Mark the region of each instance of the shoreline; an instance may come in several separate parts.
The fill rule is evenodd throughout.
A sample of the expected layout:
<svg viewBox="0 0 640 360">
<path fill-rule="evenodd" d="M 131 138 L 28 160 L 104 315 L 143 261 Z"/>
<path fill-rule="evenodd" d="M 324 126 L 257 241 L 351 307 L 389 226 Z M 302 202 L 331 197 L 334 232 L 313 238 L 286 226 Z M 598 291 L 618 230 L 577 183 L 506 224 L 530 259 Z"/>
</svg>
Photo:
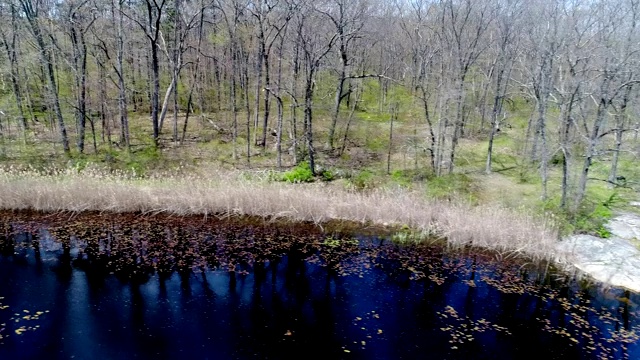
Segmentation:
<svg viewBox="0 0 640 360">
<path fill-rule="evenodd" d="M 461 202 L 428 200 L 419 190 L 393 189 L 377 189 L 364 192 L 349 191 L 337 184 L 327 183 L 291 184 L 260 179 L 249 179 L 243 174 L 217 174 L 209 178 L 195 177 L 176 177 L 157 179 L 143 179 L 70 172 L 48 175 L 33 173 L 0 171 L 0 210 L 30 210 L 54 213 L 67 213 L 96 212 L 217 216 L 254 216 L 272 220 L 283 219 L 296 222 L 305 221 L 320 225 L 330 222 L 351 222 L 355 224 L 367 224 L 383 228 L 399 228 L 429 236 L 444 238 L 448 244 L 456 246 L 472 246 L 495 251 L 500 254 L 515 256 L 527 256 L 533 259 L 552 259 L 558 235 L 552 225 L 521 212 L 496 205 L 472 205 Z"/>
</svg>

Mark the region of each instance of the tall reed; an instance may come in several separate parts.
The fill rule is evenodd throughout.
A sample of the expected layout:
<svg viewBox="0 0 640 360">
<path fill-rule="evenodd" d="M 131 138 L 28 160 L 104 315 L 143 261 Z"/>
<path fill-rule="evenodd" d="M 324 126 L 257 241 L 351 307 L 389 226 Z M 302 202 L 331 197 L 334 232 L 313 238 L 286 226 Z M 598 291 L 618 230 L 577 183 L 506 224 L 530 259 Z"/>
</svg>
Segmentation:
<svg viewBox="0 0 640 360">
<path fill-rule="evenodd" d="M 512 254 L 521 254 L 538 258 L 549 258 L 553 256 L 557 232 L 549 223 L 517 211 L 494 205 L 472 206 L 466 203 L 428 200 L 418 190 L 378 189 L 364 193 L 351 191 L 339 186 L 324 183 L 302 184 L 291 184 L 269 181 L 267 176 L 233 172 L 217 173 L 194 176 L 159 176 L 143 179 L 127 174 L 107 174 L 89 169 L 80 172 L 72 169 L 45 173 L 29 170 L 0 169 L 0 209 L 27 209 L 51 212 L 81 212 L 86 211 L 164 213 L 183 215 L 199 214 L 220 216 L 249 215 L 321 223 L 333 219 L 389 225 L 406 225 L 417 230 L 427 229 L 447 239 L 450 244 L 478 246 Z"/>
</svg>

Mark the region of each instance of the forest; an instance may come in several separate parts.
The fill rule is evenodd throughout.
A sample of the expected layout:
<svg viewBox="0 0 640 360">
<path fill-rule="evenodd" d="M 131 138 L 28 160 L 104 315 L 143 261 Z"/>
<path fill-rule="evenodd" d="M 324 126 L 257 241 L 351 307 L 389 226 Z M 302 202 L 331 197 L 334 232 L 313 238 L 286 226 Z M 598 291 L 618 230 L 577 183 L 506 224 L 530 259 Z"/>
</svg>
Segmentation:
<svg viewBox="0 0 640 360">
<path fill-rule="evenodd" d="M 535 197 L 569 214 L 581 211 L 590 196 L 608 207 L 621 192 L 631 197 L 640 178 L 637 166 L 640 65 L 639 0 L 86 0 L 1 0 L 0 5 L 0 158 L 4 164 L 46 164 L 56 159 L 69 162 L 123 163 L 135 167 L 144 159 L 217 162 L 221 166 L 294 170 L 306 166 L 313 176 L 353 176 L 366 188 L 367 174 L 385 174 L 414 181 L 458 181 L 457 173 L 500 174 L 535 187 Z M 601 189 L 600 195 L 590 195 L 589 187 Z"/>
</svg>

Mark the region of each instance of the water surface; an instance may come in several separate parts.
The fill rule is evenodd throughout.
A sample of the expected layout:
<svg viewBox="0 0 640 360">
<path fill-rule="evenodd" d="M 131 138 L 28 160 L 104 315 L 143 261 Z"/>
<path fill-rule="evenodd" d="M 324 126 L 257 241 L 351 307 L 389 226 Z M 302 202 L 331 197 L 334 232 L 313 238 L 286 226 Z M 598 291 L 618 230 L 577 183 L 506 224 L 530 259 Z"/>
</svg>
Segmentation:
<svg viewBox="0 0 640 360">
<path fill-rule="evenodd" d="M 514 359 L 532 356 L 548 359 L 640 359 L 637 335 L 640 331 L 640 296 L 618 289 L 605 289 L 563 277 L 542 265 L 531 266 L 519 261 L 495 261 L 495 256 L 471 251 L 450 251 L 436 247 L 398 247 L 383 238 L 327 233 L 310 226 L 277 227 L 272 224 L 205 222 L 161 219 L 124 223 L 120 219 L 103 222 L 87 218 L 60 226 L 58 222 L 13 220 L 0 242 L 0 280 L 0 359 L 72 358 L 77 359 L 172 359 L 184 357 L 203 359 L 279 359 L 293 356 L 357 359 Z"/>
</svg>

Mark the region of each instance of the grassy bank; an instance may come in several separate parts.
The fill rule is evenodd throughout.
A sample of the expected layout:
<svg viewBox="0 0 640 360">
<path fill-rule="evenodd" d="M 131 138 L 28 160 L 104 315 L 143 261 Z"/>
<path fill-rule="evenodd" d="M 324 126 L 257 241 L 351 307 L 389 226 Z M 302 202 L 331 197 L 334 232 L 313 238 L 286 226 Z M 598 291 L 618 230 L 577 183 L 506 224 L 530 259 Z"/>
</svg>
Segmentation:
<svg viewBox="0 0 640 360">
<path fill-rule="evenodd" d="M 27 170 L 0 170 L 0 209 L 28 209 L 49 212 L 82 212 L 86 211 L 160 213 L 183 215 L 197 214 L 211 216 L 251 215 L 272 218 L 283 218 L 295 221 L 311 221 L 320 225 L 330 220 L 341 220 L 372 224 L 409 228 L 421 233 L 444 238 L 452 245 L 469 245 L 492 249 L 502 253 L 526 255 L 536 258 L 547 258 L 553 255 L 553 245 L 558 236 L 551 219 L 542 220 L 498 205 L 473 205 L 468 202 L 428 199 L 424 188 L 378 188 L 367 191 L 354 191 L 340 182 L 300 184 L 293 184 L 276 181 L 267 173 L 225 172 L 213 174 L 184 176 L 168 176 L 143 178 L 122 174 L 109 175 L 91 170 L 80 171 L 72 170 L 44 173 Z"/>
</svg>

